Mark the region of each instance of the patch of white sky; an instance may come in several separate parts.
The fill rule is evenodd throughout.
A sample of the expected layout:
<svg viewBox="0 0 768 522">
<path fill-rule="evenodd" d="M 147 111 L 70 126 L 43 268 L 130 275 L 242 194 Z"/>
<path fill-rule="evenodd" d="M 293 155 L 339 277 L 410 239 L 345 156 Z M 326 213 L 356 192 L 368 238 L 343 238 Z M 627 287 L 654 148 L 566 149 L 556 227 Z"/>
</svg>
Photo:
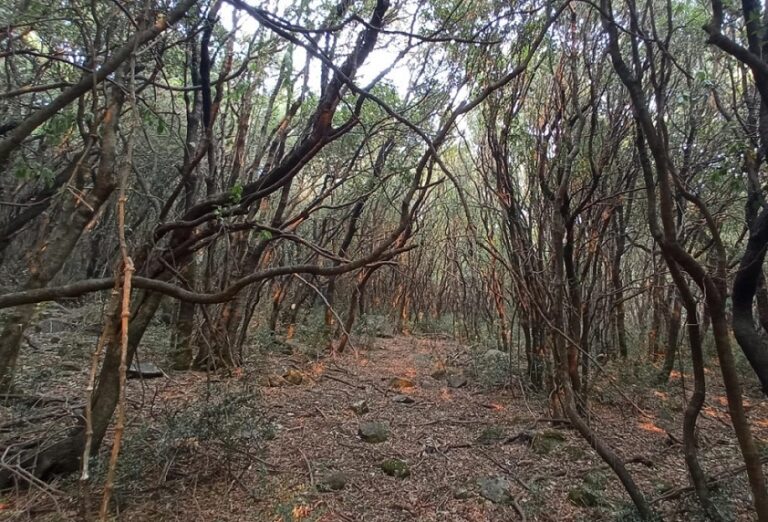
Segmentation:
<svg viewBox="0 0 768 522">
<path fill-rule="evenodd" d="M 377 83 L 387 84 L 394 88 L 401 99 L 405 98 L 414 83 L 425 79 L 416 77 L 421 72 L 422 48 L 425 44 L 413 48 L 404 57 L 399 56 L 408 44 L 408 37 L 404 34 L 383 33 L 379 35 L 377 45 L 359 69 L 354 80 L 358 86 L 367 86 L 381 76 Z M 309 0 L 308 14 L 299 21 L 294 20 L 295 2 L 283 0 L 274 0 L 259 4 L 251 3 L 277 16 L 287 18 L 292 22 L 307 28 L 320 26 L 332 7 L 322 0 Z M 386 30 L 407 33 L 426 34 L 435 28 L 423 25 L 424 19 L 416 10 L 425 8 L 421 2 L 405 0 L 397 5 L 397 16 L 386 24 Z M 317 58 L 312 56 L 303 48 L 294 49 L 293 66 L 295 76 L 300 74 L 309 59 L 308 87 L 314 92 L 320 92 L 322 62 Z M 265 31 L 258 21 L 241 10 L 237 23 L 239 40 L 245 40 L 258 31 Z M 358 23 L 350 23 L 338 36 L 343 48 L 349 48 L 363 26 Z M 220 19 L 226 29 L 231 30 L 233 23 L 233 8 L 227 3 L 223 3 Z M 271 90 L 276 82 L 280 59 L 275 59 L 264 84 L 265 91 Z M 469 98 L 470 90 L 463 84 L 452 96 L 456 105 Z M 448 82 L 447 72 L 426 71 L 430 79 Z M 462 132 L 469 132 L 466 120 L 463 116 L 457 123 Z M 431 50 L 433 61 L 440 56 L 441 50 L 435 47 Z M 297 38 L 304 39 L 300 32 L 295 32 Z M 338 56 L 334 61 L 338 65 L 342 62 Z M 411 44 L 417 43 L 419 39 L 412 39 Z"/>
</svg>

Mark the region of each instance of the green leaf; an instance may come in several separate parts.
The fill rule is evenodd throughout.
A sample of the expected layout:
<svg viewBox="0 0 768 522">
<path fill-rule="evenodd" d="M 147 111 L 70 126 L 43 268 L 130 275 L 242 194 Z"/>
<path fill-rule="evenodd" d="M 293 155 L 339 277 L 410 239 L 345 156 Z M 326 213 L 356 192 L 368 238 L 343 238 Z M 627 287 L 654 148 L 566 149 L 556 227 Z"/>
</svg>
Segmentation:
<svg viewBox="0 0 768 522">
<path fill-rule="evenodd" d="M 243 192 L 243 186 L 238 183 L 231 187 L 230 192 L 230 196 L 233 203 L 238 203 L 241 201 Z"/>
</svg>

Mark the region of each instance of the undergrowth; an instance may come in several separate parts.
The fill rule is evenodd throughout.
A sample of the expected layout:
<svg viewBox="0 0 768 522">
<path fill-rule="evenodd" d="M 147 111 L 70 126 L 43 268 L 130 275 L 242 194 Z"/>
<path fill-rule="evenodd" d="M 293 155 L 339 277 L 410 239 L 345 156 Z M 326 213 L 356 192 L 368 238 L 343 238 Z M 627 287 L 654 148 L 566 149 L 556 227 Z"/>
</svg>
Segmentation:
<svg viewBox="0 0 768 522">
<path fill-rule="evenodd" d="M 198 475 L 209 475 L 223 472 L 234 473 L 253 464 L 264 442 L 274 436 L 273 428 L 263 415 L 257 388 L 247 383 L 210 383 L 202 395 L 176 407 L 170 405 L 154 419 L 143 419 L 131 428 L 122 448 L 119 464 L 118 484 L 123 490 L 146 486 L 149 479 L 159 485 L 166 482 Z M 96 467 L 96 480 L 103 480 L 107 458 L 102 457 Z"/>
</svg>

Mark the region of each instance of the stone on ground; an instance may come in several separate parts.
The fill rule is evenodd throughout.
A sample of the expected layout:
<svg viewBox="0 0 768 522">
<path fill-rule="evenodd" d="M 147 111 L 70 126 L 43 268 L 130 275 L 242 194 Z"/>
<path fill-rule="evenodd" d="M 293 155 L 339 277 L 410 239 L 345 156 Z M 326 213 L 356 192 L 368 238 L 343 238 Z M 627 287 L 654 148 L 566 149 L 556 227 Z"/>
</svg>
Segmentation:
<svg viewBox="0 0 768 522">
<path fill-rule="evenodd" d="M 362 415 L 369 412 L 370 410 L 368 403 L 364 400 L 359 400 L 354 402 L 350 406 L 351 410 L 358 415 Z"/>
<path fill-rule="evenodd" d="M 453 374 L 448 376 L 447 383 L 448 387 L 453 388 L 459 388 L 463 387 L 467 385 L 467 378 L 460 374 Z"/>
<path fill-rule="evenodd" d="M 370 443 L 381 443 L 386 441 L 389 436 L 389 428 L 385 423 L 377 421 L 362 422 L 359 426 L 358 434 L 363 441 Z"/>
<path fill-rule="evenodd" d="M 407 404 L 412 404 L 416 401 L 413 398 L 407 395 L 397 395 L 392 398 L 392 401 L 396 403 Z"/>
<path fill-rule="evenodd" d="M 501 427 L 497 426 L 489 426 L 484 428 L 476 440 L 477 443 L 485 445 L 489 445 L 503 441 L 506 437 L 505 431 Z"/>
<path fill-rule="evenodd" d="M 445 365 L 441 362 L 435 363 L 435 365 L 430 375 L 433 379 L 439 380 L 445 377 L 447 372 Z"/>
<path fill-rule="evenodd" d="M 410 476 L 410 470 L 406 462 L 395 458 L 385 460 L 381 463 L 380 467 L 385 474 L 398 478 L 405 478 Z"/>
<path fill-rule="evenodd" d="M 141 362 L 133 361 L 133 362 L 127 371 L 127 378 L 141 378 L 146 379 L 164 377 L 165 373 L 161 369 L 151 362 Z"/>
<path fill-rule="evenodd" d="M 492 363 L 507 362 L 509 355 L 501 350 L 495 349 L 489 349 L 482 354 L 482 358 L 484 362 L 488 363 Z"/>
<path fill-rule="evenodd" d="M 37 325 L 37 331 L 44 333 L 55 333 L 62 332 L 68 330 L 72 326 L 72 322 L 61 319 L 53 318 L 47 318 L 40 321 Z"/>
<path fill-rule="evenodd" d="M 479 488 L 479 492 L 482 497 L 496 504 L 506 504 L 511 502 L 513 498 L 510 492 L 510 484 L 508 480 L 502 477 L 498 476 L 494 477 L 482 478 L 477 480 L 477 484 Z"/>
<path fill-rule="evenodd" d="M 533 437 L 531 443 L 531 447 L 536 454 L 545 455 L 550 453 L 559 446 L 566 440 L 565 435 L 560 431 L 552 429 L 538 431 Z"/>
<path fill-rule="evenodd" d="M 345 472 L 334 472 L 327 475 L 320 480 L 317 485 L 317 490 L 323 492 L 338 491 L 343 489 L 349 481 L 349 478 Z"/>
</svg>

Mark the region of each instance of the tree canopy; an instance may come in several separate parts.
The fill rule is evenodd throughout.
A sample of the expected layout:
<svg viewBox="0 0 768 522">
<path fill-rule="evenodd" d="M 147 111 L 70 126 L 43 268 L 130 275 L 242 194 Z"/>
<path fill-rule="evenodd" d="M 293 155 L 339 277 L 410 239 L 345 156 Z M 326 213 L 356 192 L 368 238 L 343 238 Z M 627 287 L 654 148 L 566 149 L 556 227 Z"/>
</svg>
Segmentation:
<svg viewBox="0 0 768 522">
<path fill-rule="evenodd" d="M 292 341 L 297 330 L 310 333 L 319 358 L 335 358 L 356 349 L 376 318 L 388 318 L 398 335 L 446 335 L 458 342 L 514 355 L 517 367 L 501 368 L 582 438 L 615 474 L 642 520 L 663 516 L 629 465 L 618 440 L 602 435 L 599 390 L 613 385 L 632 403 L 623 367 L 646 368 L 646 385 L 675 387 L 674 373 L 684 373 L 678 445 L 701 516 L 715 520 L 729 519 L 716 502 L 697 427 L 714 381 L 723 387 L 728 425 L 746 474 L 753 516 L 768 522 L 768 492 L 762 465 L 763 427 L 747 411 L 768 392 L 768 293 L 763 268 L 768 238 L 767 184 L 768 128 L 768 10 L 759 2 L 664 0 L 337 0 L 231 0 L 63 1 L 11 0 L 0 6 L 0 259 L 1 283 L 0 394 L 8 402 L 30 391 L 24 368 L 35 327 L 56 304 L 67 309 L 99 305 L 101 326 L 77 385 L 85 396 L 83 409 L 65 433 L 23 441 L 0 441 L 0 489 L 77 472 L 87 483 L 92 455 L 108 462 L 100 517 L 107 517 L 126 425 L 129 374 L 142 352 L 182 375 L 192 370 L 227 376 L 263 357 L 259 339 Z M 142 340 L 160 323 L 168 330 L 163 351 Z"/>
</svg>

